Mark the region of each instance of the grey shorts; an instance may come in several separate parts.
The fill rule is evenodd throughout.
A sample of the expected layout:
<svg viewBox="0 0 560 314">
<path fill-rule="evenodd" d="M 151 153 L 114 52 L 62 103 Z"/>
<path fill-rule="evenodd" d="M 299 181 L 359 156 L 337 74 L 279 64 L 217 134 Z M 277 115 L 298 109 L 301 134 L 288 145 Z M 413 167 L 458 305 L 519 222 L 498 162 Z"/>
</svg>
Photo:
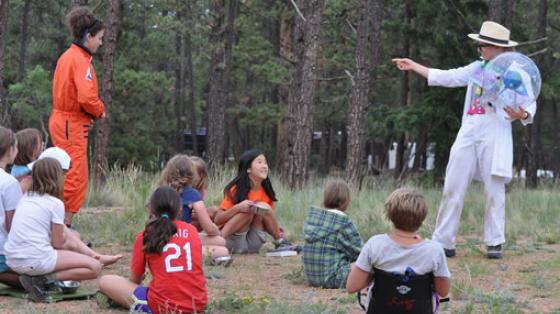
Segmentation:
<svg viewBox="0 0 560 314">
<path fill-rule="evenodd" d="M 263 244 L 266 242 L 267 233 L 265 231 L 257 230 L 251 227 L 247 232 L 241 233 L 236 233 L 230 236 L 226 240 L 226 246 L 230 251 L 232 253 L 239 253 L 243 254 L 250 253 L 258 253 Z"/>
</svg>

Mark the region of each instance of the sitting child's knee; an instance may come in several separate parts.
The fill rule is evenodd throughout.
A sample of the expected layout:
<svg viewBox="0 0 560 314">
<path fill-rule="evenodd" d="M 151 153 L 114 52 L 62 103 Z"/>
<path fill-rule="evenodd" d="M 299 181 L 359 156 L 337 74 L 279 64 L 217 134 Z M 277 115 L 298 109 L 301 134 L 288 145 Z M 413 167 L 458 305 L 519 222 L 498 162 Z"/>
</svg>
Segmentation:
<svg viewBox="0 0 560 314">
<path fill-rule="evenodd" d="M 102 267 L 103 266 L 100 262 L 96 261 L 96 263 L 93 263 L 91 268 L 92 274 L 95 278 L 99 277 L 100 273 L 101 275 Z"/>
</svg>

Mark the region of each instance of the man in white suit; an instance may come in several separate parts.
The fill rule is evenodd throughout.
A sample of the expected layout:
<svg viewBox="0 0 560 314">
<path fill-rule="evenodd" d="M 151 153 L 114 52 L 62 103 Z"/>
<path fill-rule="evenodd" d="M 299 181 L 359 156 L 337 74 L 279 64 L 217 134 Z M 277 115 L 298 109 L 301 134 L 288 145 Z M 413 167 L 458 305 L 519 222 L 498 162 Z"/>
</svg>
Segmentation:
<svg viewBox="0 0 560 314">
<path fill-rule="evenodd" d="M 510 39 L 510 30 L 490 20 L 482 24 L 479 34 L 469 34 L 468 37 L 478 42 L 478 50 L 482 59 L 460 68 L 445 70 L 430 68 L 405 58 L 398 58 L 392 60 L 400 70 L 411 70 L 426 78 L 429 86 L 460 87 L 467 87 L 461 128 L 451 149 L 449 161 L 447 166 L 442 199 L 439 209 L 434 233 L 432 238 L 443 245 L 447 257 L 456 256 L 456 238 L 465 194 L 473 178 L 483 182 L 486 195 L 486 211 L 484 227 L 484 241 L 487 247 L 487 258 L 502 258 L 502 246 L 505 242 L 505 185 L 512 179 L 513 150 L 511 122 L 517 120 L 526 125 L 531 123 L 536 112 L 536 102 L 515 109 L 507 106 L 503 109 L 510 119 L 505 119 L 491 107 L 491 104 L 481 102 L 483 70 L 488 61 L 518 44 Z"/>
</svg>

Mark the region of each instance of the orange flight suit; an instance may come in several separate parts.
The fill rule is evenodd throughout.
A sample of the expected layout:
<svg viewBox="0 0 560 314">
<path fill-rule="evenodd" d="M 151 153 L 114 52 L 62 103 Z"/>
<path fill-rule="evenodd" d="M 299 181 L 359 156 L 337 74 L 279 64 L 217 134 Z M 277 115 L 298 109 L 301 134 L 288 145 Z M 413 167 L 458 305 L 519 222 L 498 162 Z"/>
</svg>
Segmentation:
<svg viewBox="0 0 560 314">
<path fill-rule="evenodd" d="M 79 211 L 86 197 L 88 188 L 88 161 L 87 157 L 88 137 L 88 132 L 95 118 L 101 117 L 104 111 L 104 105 L 98 95 L 98 84 L 95 72 L 91 62 L 92 56 L 86 49 L 74 43 L 60 56 L 55 70 L 53 82 L 53 109 L 49 121 L 49 132 L 54 145 L 65 150 L 71 156 L 71 167 L 66 176 L 64 186 L 64 200 L 65 210 L 74 213 Z"/>
</svg>

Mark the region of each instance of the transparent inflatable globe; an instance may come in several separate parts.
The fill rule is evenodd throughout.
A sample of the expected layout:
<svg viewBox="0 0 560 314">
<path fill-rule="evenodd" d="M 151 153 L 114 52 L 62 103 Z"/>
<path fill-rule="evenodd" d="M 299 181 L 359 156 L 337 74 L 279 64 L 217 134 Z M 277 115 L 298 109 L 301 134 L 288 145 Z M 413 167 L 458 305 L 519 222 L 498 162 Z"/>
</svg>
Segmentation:
<svg viewBox="0 0 560 314">
<path fill-rule="evenodd" d="M 525 108 L 537 99 L 541 88 L 541 78 L 539 70 L 533 61 L 525 55 L 515 52 L 507 52 L 499 55 L 490 61 L 483 70 L 482 89 L 481 102 L 488 105 L 496 111 L 496 113 L 506 118 L 509 116 L 504 112 L 504 107 L 509 106 L 515 109 L 521 107 Z"/>
</svg>

